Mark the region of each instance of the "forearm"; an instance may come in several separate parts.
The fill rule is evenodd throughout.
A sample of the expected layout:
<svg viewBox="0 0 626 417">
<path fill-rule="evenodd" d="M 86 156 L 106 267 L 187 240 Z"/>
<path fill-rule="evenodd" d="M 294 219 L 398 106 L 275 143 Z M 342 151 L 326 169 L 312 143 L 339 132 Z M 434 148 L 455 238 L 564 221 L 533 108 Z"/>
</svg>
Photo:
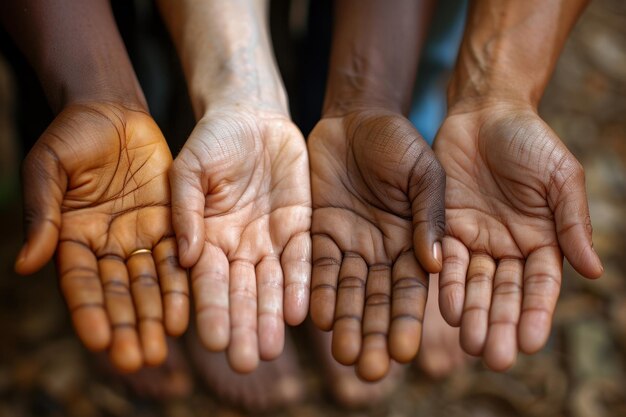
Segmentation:
<svg viewBox="0 0 626 417">
<path fill-rule="evenodd" d="M 3 24 L 36 70 L 52 108 L 56 112 L 60 111 L 66 104 L 79 101 L 104 100 L 121 102 L 134 107 L 146 108 L 144 97 L 117 29 L 108 0 L 8 0 L 1 5 Z"/>
<path fill-rule="evenodd" d="M 450 107 L 462 103 L 471 103 L 503 99 L 519 101 L 537 105 L 549 80 L 568 35 L 576 21 L 588 3 L 588 0 L 556 0 L 552 1 L 538 0 L 474 0 L 470 9 L 464 39 L 460 50 L 455 72 L 450 85 L 448 96 Z"/>
<path fill-rule="evenodd" d="M 358 108 L 376 106 L 407 114 L 410 105 L 417 69 L 419 54 L 426 32 L 426 23 L 430 17 L 433 1 L 397 0 L 393 2 L 378 0 L 337 0 L 335 8 L 335 20 L 324 110 L 324 115 L 337 115 L 344 114 Z"/>
<path fill-rule="evenodd" d="M 194 112 L 198 118 L 216 106 L 246 106 L 265 110 L 278 111 L 288 115 L 287 97 L 274 58 L 268 29 L 267 0 L 222 0 L 204 1 L 184 0 L 180 1 L 166 0 L 159 0 L 159 8 L 176 46 L 187 81 Z"/>
</svg>

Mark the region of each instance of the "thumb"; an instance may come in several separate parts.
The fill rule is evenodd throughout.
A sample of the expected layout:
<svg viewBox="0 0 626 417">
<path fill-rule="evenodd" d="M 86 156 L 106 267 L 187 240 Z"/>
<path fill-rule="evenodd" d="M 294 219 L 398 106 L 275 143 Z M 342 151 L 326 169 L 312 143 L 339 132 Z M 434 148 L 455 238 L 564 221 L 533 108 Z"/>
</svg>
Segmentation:
<svg viewBox="0 0 626 417">
<path fill-rule="evenodd" d="M 26 239 L 17 257 L 15 268 L 16 272 L 22 275 L 32 274 L 40 269 L 52 258 L 58 242 L 61 225 L 61 206 L 67 185 L 67 177 L 54 150 L 44 145 L 39 141 L 27 156 L 22 165 L 22 183 L 23 205 Z"/>
<path fill-rule="evenodd" d="M 189 154 L 183 149 L 172 165 L 169 175 L 172 197 L 172 223 L 177 237 L 180 265 L 186 268 L 192 267 L 199 259 L 204 243 L 204 217 L 205 197 L 201 182 L 201 170 L 193 168 L 198 164 L 190 162 Z"/>
<path fill-rule="evenodd" d="M 565 256 L 573 267 L 582 275 L 588 278 L 599 278 L 603 272 L 602 262 L 592 247 L 592 230 L 585 186 L 585 178 L 582 166 L 571 156 L 553 175 L 552 185 L 548 191 L 550 206 L 554 213 L 558 240 Z"/>
<path fill-rule="evenodd" d="M 429 149 L 419 159 L 411 173 L 408 193 L 411 204 L 413 227 L 413 241 L 416 258 L 426 271 L 433 274 L 440 272 L 442 267 L 442 259 L 441 242 L 444 234 L 445 218 L 445 172 L 431 150 Z"/>
</svg>

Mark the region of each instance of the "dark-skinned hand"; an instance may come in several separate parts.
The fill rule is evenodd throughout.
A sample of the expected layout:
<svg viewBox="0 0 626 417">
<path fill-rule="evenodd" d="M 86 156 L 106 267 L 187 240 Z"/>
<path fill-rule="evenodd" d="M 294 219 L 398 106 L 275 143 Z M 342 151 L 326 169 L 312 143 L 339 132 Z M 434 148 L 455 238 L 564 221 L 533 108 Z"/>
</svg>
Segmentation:
<svg viewBox="0 0 626 417">
<path fill-rule="evenodd" d="M 387 373 L 391 359 L 405 363 L 411 361 L 418 352 L 428 285 L 428 272 L 437 273 L 441 267 L 441 240 L 444 224 L 444 193 L 445 175 L 431 150 L 408 120 L 401 115 L 384 110 L 368 109 L 353 112 L 341 117 L 322 118 L 310 135 L 308 145 L 310 158 L 313 207 L 313 265 L 310 315 L 314 323 L 323 330 L 333 330 L 332 351 L 335 358 L 344 365 L 356 364 L 357 373 L 366 380 L 378 380 Z"/>
</svg>

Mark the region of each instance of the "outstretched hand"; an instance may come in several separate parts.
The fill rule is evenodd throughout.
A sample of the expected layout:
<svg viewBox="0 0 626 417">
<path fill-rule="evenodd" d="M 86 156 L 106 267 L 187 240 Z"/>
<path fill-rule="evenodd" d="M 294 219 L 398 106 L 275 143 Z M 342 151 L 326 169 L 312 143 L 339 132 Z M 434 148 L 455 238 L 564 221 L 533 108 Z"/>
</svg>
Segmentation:
<svg viewBox="0 0 626 417">
<path fill-rule="evenodd" d="M 332 348 L 334 357 L 344 365 L 357 364 L 357 371 L 363 379 L 374 380 L 382 378 L 388 371 L 390 357 L 400 362 L 412 361 L 418 351 L 428 285 L 428 272 L 437 273 L 441 267 L 441 241 L 444 224 L 444 192 L 445 176 L 433 153 L 408 120 L 398 114 L 383 110 L 373 109 L 354 112 L 342 117 L 325 118 L 320 121 L 309 137 L 313 207 L 313 265 L 311 299 L 311 316 L 314 323 L 323 330 L 333 330 Z"/>
<path fill-rule="evenodd" d="M 265 113 L 235 108 L 211 113 L 201 119 L 175 161 L 170 177 L 172 188 L 173 222 L 178 240 L 182 265 L 190 267 L 199 336 L 206 348 L 213 351 L 228 350 L 229 363 L 238 372 L 250 372 L 257 367 L 259 359 L 270 360 L 282 353 L 284 338 L 284 324 L 297 325 L 304 320 L 308 308 L 310 275 L 310 238 L 311 210 L 308 162 L 305 143 L 299 130 L 282 114 Z"/>
<path fill-rule="evenodd" d="M 505 370 L 514 363 L 518 349 L 526 353 L 536 352 L 544 345 L 548 337 L 561 282 L 563 253 L 578 272 L 589 278 L 597 278 L 603 273 L 602 265 L 592 246 L 592 233 L 582 167 L 555 134 L 538 116 L 532 107 L 503 103 L 448 116 L 437 137 L 434 149 L 447 174 L 446 204 L 446 235 L 443 241 L 443 267 L 440 277 L 440 303 L 442 314 L 451 325 L 461 326 L 461 344 L 469 354 L 483 356 L 487 365 L 496 370 Z"/>
<path fill-rule="evenodd" d="M 171 226 L 167 172 L 173 160 L 161 132 L 148 114 L 118 104 L 102 102 L 71 105 L 65 108 L 42 135 L 24 161 L 23 170 L 24 209 L 26 224 L 26 241 L 17 259 L 16 270 L 22 274 L 30 274 L 41 268 L 56 253 L 60 285 L 79 337 L 88 348 L 95 350 L 110 348 L 110 356 L 114 365 L 123 371 L 133 371 L 144 365 L 159 365 L 166 357 L 165 332 L 177 336 L 186 330 L 188 319 L 188 293 L 186 272 L 178 265 L 176 244 Z"/>
</svg>

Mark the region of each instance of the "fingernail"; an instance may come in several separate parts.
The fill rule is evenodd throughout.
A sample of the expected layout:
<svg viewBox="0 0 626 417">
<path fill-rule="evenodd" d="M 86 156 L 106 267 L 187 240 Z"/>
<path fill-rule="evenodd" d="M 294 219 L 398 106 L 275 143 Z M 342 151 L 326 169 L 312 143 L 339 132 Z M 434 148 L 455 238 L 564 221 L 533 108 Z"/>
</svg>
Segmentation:
<svg viewBox="0 0 626 417">
<path fill-rule="evenodd" d="M 442 256 L 441 251 L 442 253 L 441 243 L 439 242 L 435 242 L 433 245 L 433 257 L 437 260 L 440 265 L 442 264 Z"/>
<path fill-rule="evenodd" d="M 180 255 L 187 252 L 189 247 L 189 246 L 188 242 L 186 238 L 183 237 L 179 239 L 178 244 L 178 250 Z"/>
</svg>

